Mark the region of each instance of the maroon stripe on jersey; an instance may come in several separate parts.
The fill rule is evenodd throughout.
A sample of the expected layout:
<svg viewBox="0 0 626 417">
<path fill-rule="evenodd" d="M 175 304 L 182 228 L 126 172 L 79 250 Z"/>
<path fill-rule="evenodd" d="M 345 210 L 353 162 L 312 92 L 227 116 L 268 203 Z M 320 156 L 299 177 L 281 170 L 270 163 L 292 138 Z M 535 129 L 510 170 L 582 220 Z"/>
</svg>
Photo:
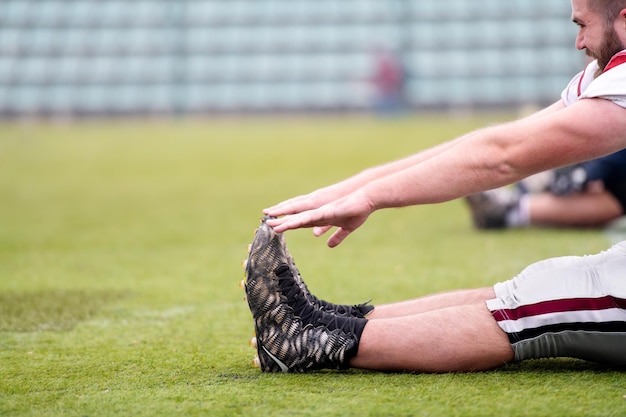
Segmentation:
<svg viewBox="0 0 626 417">
<path fill-rule="evenodd" d="M 605 68 L 603 72 L 606 72 L 622 64 L 626 63 L 626 52 L 622 51 L 611 58 L 611 59 Z"/>
<path fill-rule="evenodd" d="M 608 296 L 597 298 L 577 298 L 547 301 L 534 304 L 526 305 L 513 309 L 505 309 L 493 311 L 492 314 L 497 321 L 512 320 L 545 314 L 574 311 L 593 310 L 602 310 L 614 308 L 626 309 L 626 299 L 624 299 Z"/>
</svg>

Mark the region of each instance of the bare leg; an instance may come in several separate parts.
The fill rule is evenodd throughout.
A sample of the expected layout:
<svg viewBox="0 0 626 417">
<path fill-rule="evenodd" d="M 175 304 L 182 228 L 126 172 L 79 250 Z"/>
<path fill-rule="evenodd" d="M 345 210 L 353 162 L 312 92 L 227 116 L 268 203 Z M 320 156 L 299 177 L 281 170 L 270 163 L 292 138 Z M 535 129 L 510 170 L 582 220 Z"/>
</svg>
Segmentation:
<svg viewBox="0 0 626 417">
<path fill-rule="evenodd" d="M 529 196 L 530 223 L 534 225 L 568 226 L 581 227 L 595 227 L 602 226 L 622 215 L 622 207 L 612 194 L 606 191 L 591 191 L 564 197 L 546 193 L 533 194 Z"/>
<path fill-rule="evenodd" d="M 358 353 L 350 362 L 351 367 L 379 370 L 393 370 L 427 372 L 477 371 L 495 368 L 513 360 L 514 354 L 507 336 L 496 323 L 484 303 L 450 307 L 415 315 L 385 319 L 370 320 L 365 327 L 360 343 Z"/>
<path fill-rule="evenodd" d="M 458 290 L 425 296 L 411 300 L 395 303 L 383 305 L 377 305 L 373 312 L 368 315 L 368 319 L 390 318 L 413 315 L 449 307 L 483 303 L 487 300 L 495 297 L 492 286 L 483 288 L 464 290 Z"/>
<path fill-rule="evenodd" d="M 288 265 L 291 260 L 282 239 L 264 222 L 257 230 L 246 265 L 246 277 L 244 284 L 247 299 L 255 324 L 257 356 L 256 361 L 265 372 L 303 372 L 316 369 L 334 369 L 349 366 L 373 369 L 436 372 L 481 370 L 499 366 L 513 359 L 513 353 L 507 337 L 486 307 L 485 301 L 494 297 L 492 288 L 445 293 L 408 302 L 383 306 L 369 319 L 327 313 L 311 302 L 294 276 L 294 269 Z M 384 314 L 401 316 L 390 318 L 381 318 Z"/>
</svg>

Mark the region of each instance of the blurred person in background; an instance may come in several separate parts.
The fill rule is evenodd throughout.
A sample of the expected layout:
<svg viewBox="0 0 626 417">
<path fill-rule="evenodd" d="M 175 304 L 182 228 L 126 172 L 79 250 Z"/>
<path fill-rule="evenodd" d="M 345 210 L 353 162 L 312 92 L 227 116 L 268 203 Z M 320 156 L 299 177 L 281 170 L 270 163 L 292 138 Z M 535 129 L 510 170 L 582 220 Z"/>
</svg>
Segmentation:
<svg viewBox="0 0 626 417">
<path fill-rule="evenodd" d="M 492 229 L 515 228 L 531 226 L 552 227 L 576 227 L 583 228 L 604 227 L 624 215 L 626 206 L 626 149 L 594 160 L 541 173 L 517 183 L 515 187 L 505 187 L 478 193 L 465 198 L 471 211 L 474 226 L 478 229 Z"/>
<path fill-rule="evenodd" d="M 400 59 L 396 54 L 389 50 L 384 48 L 377 48 L 374 52 L 374 73 L 372 77 L 372 84 L 374 88 L 374 109 L 378 114 L 387 115 L 392 115 L 401 112 L 405 106 L 405 70 Z"/>
</svg>

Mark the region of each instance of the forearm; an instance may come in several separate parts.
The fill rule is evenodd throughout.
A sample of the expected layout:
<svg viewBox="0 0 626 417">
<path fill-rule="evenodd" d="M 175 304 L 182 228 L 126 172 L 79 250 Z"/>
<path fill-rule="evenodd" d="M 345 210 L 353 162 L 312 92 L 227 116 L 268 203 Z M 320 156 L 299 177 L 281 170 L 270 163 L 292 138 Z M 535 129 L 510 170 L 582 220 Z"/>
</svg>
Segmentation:
<svg viewBox="0 0 626 417">
<path fill-rule="evenodd" d="M 287 200 L 267 209 L 264 209 L 264 213 L 273 216 L 279 216 L 295 213 L 320 207 L 325 204 L 347 196 L 360 190 L 369 184 L 397 174 L 411 167 L 424 162 L 441 154 L 450 148 L 463 141 L 471 135 L 466 135 L 453 140 L 430 148 L 408 157 L 395 161 L 367 169 L 355 175 L 337 183 L 322 188 L 305 195 L 300 196 Z"/>
<path fill-rule="evenodd" d="M 525 152 L 524 138 L 521 134 L 515 135 L 511 125 L 501 125 L 479 130 L 468 136 L 469 140 L 454 141 L 445 151 L 406 168 L 366 184 L 362 191 L 374 209 L 437 203 L 448 201 L 480 191 L 497 187 L 515 182 L 540 169 L 531 159 L 522 159 Z"/>
<path fill-rule="evenodd" d="M 440 144 L 419 152 L 408 157 L 387 163 L 367 169 L 337 184 L 344 186 L 347 194 L 354 191 L 363 186 L 391 175 L 398 173 L 418 164 L 422 163 L 444 152 L 467 138 L 471 134 L 468 134 L 447 142 Z"/>
<path fill-rule="evenodd" d="M 422 164 L 432 158 L 436 157 L 461 143 L 482 130 L 472 132 L 447 142 L 442 143 L 405 158 L 371 168 L 365 170 L 337 184 L 344 188 L 343 196 L 362 187 L 373 182 L 401 172 L 417 165 Z M 551 114 L 564 108 L 564 104 L 559 100 L 551 105 L 527 117 L 526 119 L 539 118 Z M 393 177 L 389 182 L 394 182 Z M 444 187 L 450 186 L 445 184 Z"/>
</svg>

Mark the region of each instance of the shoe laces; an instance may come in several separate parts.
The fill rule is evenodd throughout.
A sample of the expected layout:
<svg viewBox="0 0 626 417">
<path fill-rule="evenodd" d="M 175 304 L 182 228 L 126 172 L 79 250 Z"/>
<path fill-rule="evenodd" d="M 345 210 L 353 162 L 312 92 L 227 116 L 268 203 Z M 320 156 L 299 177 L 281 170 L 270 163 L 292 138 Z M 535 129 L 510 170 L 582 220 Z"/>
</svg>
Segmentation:
<svg viewBox="0 0 626 417">
<path fill-rule="evenodd" d="M 282 264 L 276 268 L 275 273 L 279 281 L 279 288 L 287 303 L 292 309 L 295 315 L 300 318 L 305 328 L 308 324 L 314 327 L 324 326 L 330 331 L 337 330 L 349 334 L 355 334 L 360 326 L 359 320 L 367 320 L 364 319 L 333 314 L 318 309 L 312 306 L 300 287 L 295 280 L 288 265 Z"/>
<path fill-rule="evenodd" d="M 303 294 L 314 307 L 328 313 L 357 317 L 363 317 L 373 310 L 375 306 L 369 305 L 371 300 L 364 303 L 352 305 L 336 304 L 319 298 L 312 294 L 305 283 L 302 279 L 299 272 L 292 259 L 290 259 L 291 271 L 297 284 L 300 288 Z"/>
</svg>

